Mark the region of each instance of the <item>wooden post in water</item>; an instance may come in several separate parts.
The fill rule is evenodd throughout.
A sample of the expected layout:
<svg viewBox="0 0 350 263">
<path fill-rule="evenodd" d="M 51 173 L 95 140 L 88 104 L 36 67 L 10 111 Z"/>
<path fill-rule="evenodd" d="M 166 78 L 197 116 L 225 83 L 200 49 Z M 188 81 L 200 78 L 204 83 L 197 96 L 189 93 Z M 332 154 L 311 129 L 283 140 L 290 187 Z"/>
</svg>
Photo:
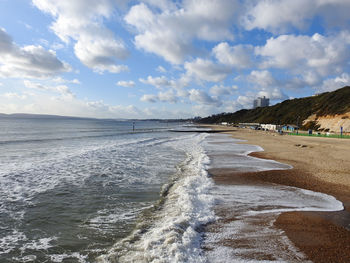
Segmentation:
<svg viewBox="0 0 350 263">
<path fill-rule="evenodd" d="M 132 123 L 133 129 L 133 133 L 135 130 L 135 122 Z"/>
</svg>

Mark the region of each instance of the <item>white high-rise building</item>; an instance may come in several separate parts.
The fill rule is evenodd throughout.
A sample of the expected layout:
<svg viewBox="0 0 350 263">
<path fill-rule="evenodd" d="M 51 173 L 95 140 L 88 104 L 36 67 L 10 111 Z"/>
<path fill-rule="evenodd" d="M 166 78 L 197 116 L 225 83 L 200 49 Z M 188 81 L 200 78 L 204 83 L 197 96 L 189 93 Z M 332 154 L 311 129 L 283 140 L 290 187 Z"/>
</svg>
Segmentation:
<svg viewBox="0 0 350 263">
<path fill-rule="evenodd" d="M 269 98 L 266 98 L 265 96 L 263 97 L 258 97 L 258 98 L 254 100 L 253 108 L 262 107 L 270 106 L 269 105 Z"/>
</svg>

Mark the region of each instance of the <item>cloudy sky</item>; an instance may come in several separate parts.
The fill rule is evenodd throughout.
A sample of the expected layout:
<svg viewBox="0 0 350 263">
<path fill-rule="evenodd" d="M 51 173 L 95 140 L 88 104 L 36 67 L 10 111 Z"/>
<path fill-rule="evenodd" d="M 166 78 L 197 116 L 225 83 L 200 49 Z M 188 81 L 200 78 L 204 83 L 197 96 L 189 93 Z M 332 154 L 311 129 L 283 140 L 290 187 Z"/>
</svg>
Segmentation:
<svg viewBox="0 0 350 263">
<path fill-rule="evenodd" d="M 178 0 L 174 1 L 158 0 L 131 1 L 127 0 L 0 0 L 0 113 L 33 113 L 106 118 L 172 118 L 202 116 L 223 112 L 231 112 L 244 108 L 251 108 L 253 99 L 265 95 L 275 104 L 285 99 L 307 96 L 326 91 L 331 91 L 350 84 L 350 0 Z"/>
</svg>

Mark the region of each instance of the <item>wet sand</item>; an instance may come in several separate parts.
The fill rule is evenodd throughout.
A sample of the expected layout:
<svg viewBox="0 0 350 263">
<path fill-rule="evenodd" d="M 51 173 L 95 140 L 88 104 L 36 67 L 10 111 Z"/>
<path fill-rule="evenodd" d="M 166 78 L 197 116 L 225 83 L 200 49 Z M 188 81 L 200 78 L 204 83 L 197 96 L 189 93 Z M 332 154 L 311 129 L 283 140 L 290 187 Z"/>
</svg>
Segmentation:
<svg viewBox="0 0 350 263">
<path fill-rule="evenodd" d="M 275 222 L 275 226 L 283 230 L 296 247 L 304 253 L 312 262 L 350 262 L 350 140 L 299 136 L 279 135 L 275 133 L 262 131 L 255 131 L 247 129 L 237 129 L 233 132 L 231 127 L 229 132 L 234 138 L 246 140 L 246 143 L 261 146 L 265 151 L 250 154 L 256 157 L 276 160 L 283 163 L 291 165 L 295 168 L 288 170 L 269 171 L 246 173 L 238 173 L 229 169 L 214 169 L 209 171 L 217 184 L 262 184 L 266 182 L 292 186 L 333 195 L 344 204 L 345 210 L 337 212 L 294 212 L 282 213 Z M 223 130 L 223 126 L 212 126 L 211 128 Z"/>
</svg>

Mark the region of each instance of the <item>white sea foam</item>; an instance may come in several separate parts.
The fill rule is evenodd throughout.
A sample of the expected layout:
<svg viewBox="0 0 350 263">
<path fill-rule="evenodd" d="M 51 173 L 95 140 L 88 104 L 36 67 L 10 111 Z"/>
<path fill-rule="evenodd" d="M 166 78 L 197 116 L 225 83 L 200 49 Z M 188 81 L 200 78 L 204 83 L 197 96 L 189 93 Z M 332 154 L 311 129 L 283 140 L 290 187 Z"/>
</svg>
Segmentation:
<svg viewBox="0 0 350 263">
<path fill-rule="evenodd" d="M 155 211 L 155 215 L 150 226 L 145 229 L 136 231 L 133 236 L 118 242 L 108 254 L 98 259 L 103 262 L 231 262 L 308 262 L 305 257 L 291 242 L 283 232 L 274 226 L 274 221 L 281 212 L 294 211 L 333 211 L 343 209 L 342 203 L 331 196 L 293 187 L 274 185 L 215 185 L 207 175 L 206 168 L 230 168 L 239 171 L 258 171 L 276 169 L 290 169 L 291 166 L 273 161 L 246 156 L 251 152 L 264 150 L 261 147 L 241 144 L 225 135 L 212 135 L 203 140 L 206 135 L 195 135 L 190 139 L 178 141 L 172 145 L 179 148 L 188 153 L 186 161 L 181 168 L 181 175 L 170 190 L 161 209 Z M 214 221 L 217 228 L 213 231 L 208 230 L 205 234 L 200 232 L 200 227 Z M 235 245 L 224 245 L 228 242 Z M 208 154 L 211 158 L 209 162 Z M 235 220 L 225 220 L 229 218 Z M 203 247 L 207 248 L 204 252 Z"/>
<path fill-rule="evenodd" d="M 252 171 L 277 170 L 280 169 L 289 169 L 293 167 L 291 165 L 283 164 L 272 160 L 256 158 L 248 155 L 253 152 L 260 152 L 264 150 L 259 146 L 246 144 L 242 144 L 242 140 L 231 138 L 227 135 L 223 134 L 210 135 L 206 142 L 204 146 L 211 158 L 211 163 L 209 168 L 227 168 L 234 169 L 237 171 L 247 172 Z"/>
<path fill-rule="evenodd" d="M 153 165 L 147 162 L 147 155 L 143 158 L 134 158 L 147 149 L 151 149 L 154 145 L 167 143 L 173 140 L 166 138 L 141 138 L 127 141 L 123 140 L 116 142 L 105 142 L 101 145 L 91 145 L 76 149 L 71 151 L 66 149 L 66 152 L 56 155 L 55 159 L 48 158 L 32 163 L 18 163 L 11 165 L 6 165 L 0 172 L 0 188 L 3 189 L 0 195 L 0 200 L 3 204 L 0 210 L 5 211 L 13 216 L 13 218 L 19 218 L 19 214 L 23 211 L 11 211 L 11 207 L 7 207 L 13 202 L 20 202 L 30 204 L 33 197 L 40 193 L 53 189 L 63 184 L 67 184 L 79 186 L 96 171 L 98 175 L 103 174 L 110 178 L 104 178 L 103 183 L 106 186 L 110 183 L 118 182 L 120 186 L 124 185 L 130 187 L 141 184 L 147 185 L 152 185 L 161 182 L 161 178 L 156 178 L 156 173 L 145 176 L 128 176 L 123 173 L 119 175 L 114 172 L 115 167 L 120 167 L 121 170 L 126 169 L 146 168 Z M 172 167 L 169 163 L 174 161 L 170 158 L 168 162 L 165 157 L 160 160 L 157 171 L 163 169 L 164 172 Z M 110 159 L 112 155 L 116 155 L 114 159 Z M 165 151 L 163 156 L 167 157 Z"/>
<path fill-rule="evenodd" d="M 212 208 L 214 201 L 208 190 L 213 186 L 213 182 L 207 175 L 205 167 L 209 161 L 200 144 L 206 135 L 196 135 L 189 139 L 179 141 L 175 144 L 171 145 L 187 153 L 187 159 L 180 168 L 177 180 L 170 190 L 161 209 L 157 211 L 154 219 L 149 229 L 135 242 L 129 242 L 124 240 L 116 244 L 109 254 L 99 259 L 104 262 L 207 262 L 200 247 L 201 241 L 201 234 L 198 228 L 216 218 Z"/>
<path fill-rule="evenodd" d="M 142 133 L 120 133 L 120 126 L 112 127 L 119 136 L 109 136 L 103 127 L 94 131 L 95 124 L 93 121 L 86 124 L 86 131 L 94 136 L 76 134 L 75 130 L 64 135 L 59 131 L 43 130 L 43 137 L 39 134 L 33 133 L 30 139 L 24 131 L 22 140 L 17 139 L 15 126 L 12 137 L 2 144 L 5 149 L 0 155 L 0 164 L 2 168 L 0 172 L 0 211 L 3 220 L 0 224 L 0 251 L 7 261 L 48 261 L 53 262 L 79 261 L 84 262 L 110 247 L 112 240 L 127 235 L 132 229 L 140 215 L 158 200 L 159 192 L 162 187 L 176 171 L 175 165 L 184 159 L 186 148 L 176 150 L 171 146 L 182 140 L 192 140 L 193 134 L 180 134 L 147 130 Z M 40 130 L 41 126 L 33 125 L 33 130 Z M 71 127 L 77 127 L 74 121 Z M 148 128 L 153 124 L 145 124 Z M 12 229 L 20 229 L 12 233 Z"/>
<path fill-rule="evenodd" d="M 27 238 L 24 233 L 21 232 L 17 230 L 13 230 L 12 233 L 0 238 L 0 255 L 8 253 L 15 249 L 18 243 L 27 240 Z"/>
<path fill-rule="evenodd" d="M 297 188 L 274 185 L 253 186 L 231 185 L 227 186 L 223 185 L 219 185 L 214 188 L 212 193 L 216 196 L 218 202 L 216 208 L 224 214 L 221 219 L 230 218 L 235 219 L 227 223 L 223 220 L 218 222 L 216 231 L 206 233 L 206 237 L 204 245 L 208 250 L 206 254 L 210 262 L 307 262 L 305 257 L 288 239 L 283 232 L 275 227 L 273 223 L 281 212 L 298 211 L 335 211 L 343 209 L 343 204 L 331 196 Z M 230 240 L 230 244 L 236 245 L 225 245 L 225 241 Z"/>
<path fill-rule="evenodd" d="M 87 227 L 95 229 L 101 232 L 105 232 L 112 231 L 121 224 L 128 222 L 132 222 L 140 215 L 143 210 L 151 208 L 154 205 L 150 202 L 140 202 L 138 203 L 128 203 L 128 206 L 119 206 L 113 209 L 102 209 L 97 212 L 98 215 L 90 219 L 84 223 L 84 227 L 88 226 Z"/>
<path fill-rule="evenodd" d="M 48 237 L 46 238 L 41 238 L 37 240 L 31 240 L 30 242 L 26 242 L 21 248 L 20 250 L 23 252 L 28 249 L 31 250 L 46 250 L 53 246 L 52 243 L 53 241 L 57 239 L 57 237 Z"/>
<path fill-rule="evenodd" d="M 283 232 L 274 226 L 274 222 L 280 213 L 292 211 L 335 211 L 344 209 L 342 203 L 331 196 L 324 194 L 293 187 L 271 184 L 261 184 L 257 185 L 217 185 L 213 187 L 211 193 L 217 200 L 216 211 L 221 215 L 215 226 L 215 230 L 209 230 L 206 235 L 203 246 L 207 248 L 206 255 L 209 262 L 308 262 L 306 258 L 292 243 Z M 237 171 L 258 171 L 274 169 L 287 169 L 291 167 L 277 162 L 250 157 L 246 155 L 255 150 L 262 150 L 257 147 L 244 144 L 236 144 L 228 136 L 211 136 L 208 141 L 208 151 L 213 160 L 211 168 L 231 168 Z M 225 156 L 225 165 L 215 160 L 222 157 L 223 151 Z M 239 167 L 237 170 L 237 162 Z"/>
<path fill-rule="evenodd" d="M 56 254 L 50 255 L 51 262 L 61 263 L 62 262 L 68 262 L 74 260 L 73 262 L 85 263 L 89 262 L 87 260 L 87 256 L 81 255 L 81 254 L 77 252 L 72 252 L 74 253 L 70 253 Z"/>
<path fill-rule="evenodd" d="M 343 208 L 341 203 L 329 196 L 304 190 L 279 186 L 231 186 L 215 185 L 207 173 L 206 168 L 232 168 L 238 171 L 256 171 L 274 169 L 287 169 L 291 166 L 247 156 L 251 151 L 262 151 L 261 147 L 238 144 L 226 136 L 218 135 L 210 136 L 203 134 L 181 134 L 181 136 L 154 137 L 150 136 L 129 140 L 118 140 L 98 142 L 82 147 L 65 148 L 62 154 L 57 147 L 52 153 L 41 160 L 38 155 L 33 163 L 6 166 L 0 177 L 0 187 L 4 190 L 0 195 L 2 203 L 1 211 L 11 215 L 16 220 L 22 221 L 24 211 L 12 209 L 13 205 L 36 207 L 35 197 L 52 189 L 56 189 L 65 184 L 77 189 L 88 182 L 101 183 L 104 189 L 123 189 L 132 194 L 140 190 L 153 192 L 168 180 L 168 176 L 176 172 L 173 165 L 183 159 L 179 152 L 186 153 L 188 158 L 178 168 L 177 175 L 165 190 L 167 194 L 161 204 L 152 210 L 154 214 L 140 218 L 141 226 L 134 234 L 119 242 L 104 256 L 98 260 L 108 262 L 232 262 L 232 258 L 236 262 L 301 262 L 306 259 L 293 245 L 284 234 L 272 225 L 276 217 L 281 211 L 311 210 L 330 211 Z M 123 207 L 123 201 L 117 200 L 117 206 L 110 205 L 100 207 L 77 227 L 91 231 L 98 230 L 103 235 L 136 220 L 143 211 L 149 209 L 152 202 L 137 199 L 136 203 L 126 202 L 131 207 Z M 0 239 L 0 251 L 5 254 L 19 248 L 28 252 L 21 257 L 13 257 L 14 260 L 27 262 L 38 260 L 40 253 L 32 256 L 32 251 L 47 251 L 55 242 L 56 236 L 28 240 L 24 233 L 14 231 Z M 106 247 L 90 247 L 85 251 L 55 252 L 45 255 L 47 260 L 54 262 L 65 262 L 71 260 L 75 262 L 88 262 L 87 253 L 104 253 Z M 216 214 L 214 209 L 221 208 L 226 216 L 237 219 L 227 224 L 222 224 L 219 232 L 207 232 L 204 239 L 201 227 L 210 222 L 223 220 L 223 214 Z M 222 240 L 231 240 L 238 243 L 250 239 L 249 245 L 233 247 L 218 245 Z M 256 259 L 249 261 L 247 255 L 267 255 L 274 260 Z M 202 245 L 212 250 L 203 252 Z M 82 235 L 78 238 L 87 241 L 87 236 Z"/>
</svg>

